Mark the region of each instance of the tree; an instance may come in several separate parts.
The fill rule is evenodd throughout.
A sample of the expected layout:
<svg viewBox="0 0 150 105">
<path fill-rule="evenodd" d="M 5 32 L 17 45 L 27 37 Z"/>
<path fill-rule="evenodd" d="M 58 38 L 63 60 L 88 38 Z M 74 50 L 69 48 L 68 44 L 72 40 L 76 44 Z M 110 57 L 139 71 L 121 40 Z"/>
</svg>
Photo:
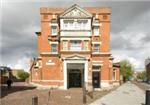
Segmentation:
<svg viewBox="0 0 150 105">
<path fill-rule="evenodd" d="M 142 81 L 146 80 L 146 71 L 145 70 L 143 71 L 139 73 L 138 72 L 137 79 L 144 80 Z"/>
<path fill-rule="evenodd" d="M 17 74 L 18 76 L 21 80 L 25 80 L 29 77 L 29 73 L 21 70 L 20 72 L 19 70 Z"/>
<path fill-rule="evenodd" d="M 1 76 L 6 76 L 7 73 L 10 73 L 8 72 L 12 70 L 8 67 L 4 66 L 0 66 L 0 72 Z"/>
<path fill-rule="evenodd" d="M 131 78 L 133 74 L 133 65 L 127 60 L 122 60 L 120 63 L 120 67 L 122 78 L 123 76 L 123 80 L 125 83 L 128 79 L 129 81 L 130 76 Z"/>
</svg>

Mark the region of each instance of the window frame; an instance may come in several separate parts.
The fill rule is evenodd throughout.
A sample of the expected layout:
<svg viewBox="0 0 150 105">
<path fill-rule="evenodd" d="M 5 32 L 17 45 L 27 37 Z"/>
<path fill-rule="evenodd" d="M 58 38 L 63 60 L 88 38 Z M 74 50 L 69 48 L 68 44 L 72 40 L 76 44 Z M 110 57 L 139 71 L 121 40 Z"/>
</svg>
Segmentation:
<svg viewBox="0 0 150 105">
<path fill-rule="evenodd" d="M 92 52 L 95 53 L 100 53 L 100 44 L 93 44 L 92 47 Z M 94 48 L 97 46 L 94 45 L 98 45 L 98 48 Z M 96 50 L 95 51 L 95 49 L 96 49 Z"/>
<path fill-rule="evenodd" d="M 101 27 L 97 26 L 94 26 L 94 30 L 93 28 L 94 33 L 93 31 L 94 36 L 99 36 L 100 34 L 100 29 L 99 28 Z"/>
<path fill-rule="evenodd" d="M 52 43 L 51 46 L 51 53 L 53 54 L 57 54 L 58 52 L 58 44 L 56 44 Z M 54 44 L 56 48 L 54 50 L 54 46 L 53 46 Z M 56 50 L 56 51 L 55 52 L 55 50 Z"/>
<path fill-rule="evenodd" d="M 57 34 L 57 26 L 51 26 L 51 34 L 52 36 L 56 36 Z M 54 29 L 54 27 L 55 27 L 55 28 Z M 55 30 L 55 31 L 54 32 L 54 30 Z"/>
<path fill-rule="evenodd" d="M 81 40 L 72 40 L 70 41 L 70 46 L 69 48 L 71 51 L 81 51 L 82 49 L 81 43 L 82 41 Z M 73 42 L 77 41 L 76 42 L 79 42 L 79 44 L 76 45 L 73 45 Z M 75 44 L 75 43 L 74 43 Z M 73 46 L 72 45 L 73 45 Z"/>
</svg>

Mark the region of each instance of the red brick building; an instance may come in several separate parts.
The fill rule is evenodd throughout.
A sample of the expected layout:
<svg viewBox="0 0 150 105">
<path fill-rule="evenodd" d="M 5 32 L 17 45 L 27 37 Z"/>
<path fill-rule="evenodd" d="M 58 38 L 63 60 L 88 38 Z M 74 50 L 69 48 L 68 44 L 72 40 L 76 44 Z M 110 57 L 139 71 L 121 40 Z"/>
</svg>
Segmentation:
<svg viewBox="0 0 150 105">
<path fill-rule="evenodd" d="M 68 8 L 51 8 L 43 7 L 40 9 L 41 21 L 41 32 L 36 32 L 38 39 L 38 51 L 39 57 L 35 60 L 36 64 L 31 69 L 31 82 L 40 86 L 56 87 L 60 88 L 67 89 L 71 87 L 82 87 L 82 78 L 86 84 L 86 87 L 92 86 L 95 88 L 99 88 L 108 87 L 114 84 L 119 84 L 120 78 L 120 71 L 118 66 L 113 67 L 113 62 L 112 64 L 113 59 L 110 53 L 110 21 L 111 9 L 104 7 L 86 7 L 82 8 L 76 4 Z"/>
</svg>

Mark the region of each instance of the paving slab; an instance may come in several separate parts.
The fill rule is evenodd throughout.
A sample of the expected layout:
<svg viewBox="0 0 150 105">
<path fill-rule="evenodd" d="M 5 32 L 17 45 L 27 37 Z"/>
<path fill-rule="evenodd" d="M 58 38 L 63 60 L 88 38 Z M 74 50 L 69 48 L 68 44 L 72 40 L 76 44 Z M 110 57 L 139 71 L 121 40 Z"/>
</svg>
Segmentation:
<svg viewBox="0 0 150 105">
<path fill-rule="evenodd" d="M 97 100 L 90 104 L 91 105 L 144 105 L 145 101 L 145 92 L 143 91 L 138 87 L 130 82 L 128 82 L 124 84 L 114 91 L 103 97 Z"/>
</svg>

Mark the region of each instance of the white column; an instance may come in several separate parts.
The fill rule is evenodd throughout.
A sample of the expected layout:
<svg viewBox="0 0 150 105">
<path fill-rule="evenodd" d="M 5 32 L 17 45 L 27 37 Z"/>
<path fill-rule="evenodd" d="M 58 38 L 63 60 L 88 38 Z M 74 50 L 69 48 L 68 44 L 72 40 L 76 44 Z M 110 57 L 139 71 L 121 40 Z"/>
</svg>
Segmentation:
<svg viewBox="0 0 150 105">
<path fill-rule="evenodd" d="M 87 84 L 88 81 L 88 60 L 86 60 L 84 66 L 84 79 Z"/>
<path fill-rule="evenodd" d="M 63 67 L 64 75 L 64 89 L 67 89 L 67 64 L 65 60 L 64 61 L 64 67 L 63 65 L 64 69 Z"/>
</svg>

